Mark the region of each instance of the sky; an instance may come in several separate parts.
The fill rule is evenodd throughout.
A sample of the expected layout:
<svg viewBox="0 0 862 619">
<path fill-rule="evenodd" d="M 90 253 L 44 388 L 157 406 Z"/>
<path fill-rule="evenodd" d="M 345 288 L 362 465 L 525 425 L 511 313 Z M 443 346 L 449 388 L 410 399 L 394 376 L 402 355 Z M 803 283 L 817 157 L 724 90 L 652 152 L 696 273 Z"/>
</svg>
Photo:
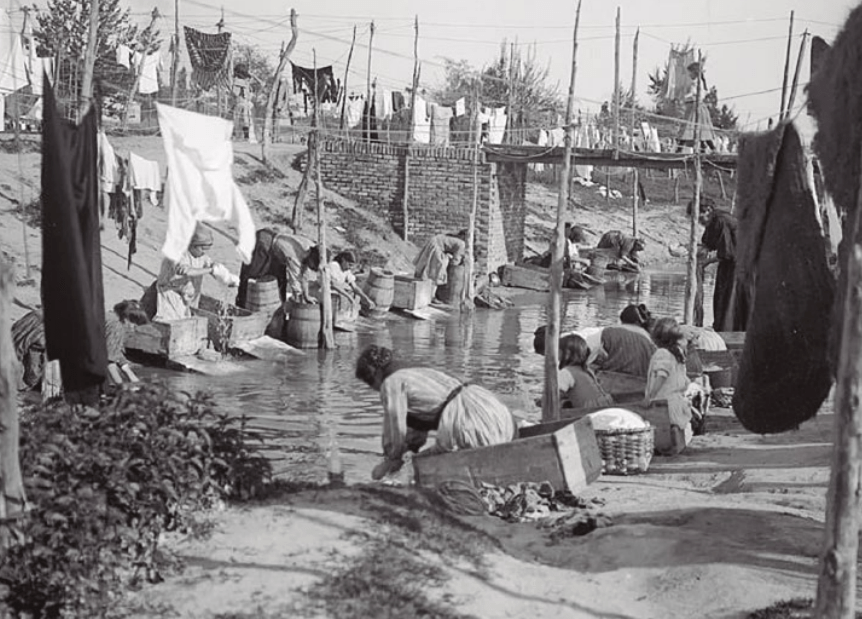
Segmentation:
<svg viewBox="0 0 862 619">
<path fill-rule="evenodd" d="M 256 45 L 276 61 L 281 41 L 290 39 L 289 16 L 291 5 L 298 13 L 299 38 L 291 61 L 310 67 L 316 52 L 318 66 L 332 65 L 336 76 L 343 79 L 354 24 L 357 35 L 348 82 L 349 90 L 365 91 L 371 20 L 375 27 L 371 58 L 371 74 L 383 88 L 401 89 L 411 84 L 413 65 L 414 17 L 418 16 L 422 86 L 429 90 L 443 81 L 443 59 L 466 60 L 478 70 L 498 57 L 502 39 L 526 47 L 534 45 L 538 64 L 549 66 L 551 82 L 557 83 L 562 97 L 568 92 L 571 70 L 573 28 L 577 3 L 573 0 L 294 0 L 293 4 L 268 0 L 120 0 L 132 10 L 134 20 L 145 25 L 154 6 L 162 14 L 158 26 L 167 39 L 174 27 L 175 1 L 179 3 L 180 24 L 212 33 L 224 10 L 224 25 L 237 42 Z M 742 129 L 764 128 L 767 119 L 779 110 L 791 10 L 795 15 L 791 54 L 791 79 L 804 29 L 831 42 L 856 2 L 852 0 L 672 0 L 583 0 L 580 22 L 575 91 L 577 108 L 593 110 L 613 95 L 616 9 L 620 9 L 621 38 L 620 49 L 620 79 L 627 89 L 632 81 L 634 35 L 640 29 L 636 83 L 639 102 L 648 106 L 652 103 L 646 92 L 649 73 L 666 63 L 671 44 L 689 42 L 704 52 L 707 84 L 717 87 L 720 101 L 736 108 Z M 804 103 L 803 85 L 808 81 L 808 56 L 802 66 L 796 109 Z M 20 0 L 7 0 L 14 9 Z"/>
</svg>

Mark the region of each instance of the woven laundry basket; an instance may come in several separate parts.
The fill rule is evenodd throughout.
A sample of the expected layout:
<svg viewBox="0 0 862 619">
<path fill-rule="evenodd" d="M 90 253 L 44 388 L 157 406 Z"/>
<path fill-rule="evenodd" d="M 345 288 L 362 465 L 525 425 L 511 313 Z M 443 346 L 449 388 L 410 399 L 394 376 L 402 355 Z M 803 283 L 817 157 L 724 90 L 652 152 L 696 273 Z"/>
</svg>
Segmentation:
<svg viewBox="0 0 862 619">
<path fill-rule="evenodd" d="M 629 475 L 646 473 L 648 469 L 654 453 L 654 427 L 647 423 L 646 428 L 634 429 L 604 430 L 595 430 L 603 465 L 602 473 L 612 475 Z"/>
</svg>

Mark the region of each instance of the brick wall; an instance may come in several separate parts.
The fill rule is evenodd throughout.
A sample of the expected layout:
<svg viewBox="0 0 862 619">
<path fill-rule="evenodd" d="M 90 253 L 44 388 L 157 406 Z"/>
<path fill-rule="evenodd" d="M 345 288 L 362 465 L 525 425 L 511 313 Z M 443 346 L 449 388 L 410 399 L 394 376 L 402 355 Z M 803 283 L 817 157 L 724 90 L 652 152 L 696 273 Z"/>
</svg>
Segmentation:
<svg viewBox="0 0 862 619">
<path fill-rule="evenodd" d="M 404 194 L 405 164 L 409 165 L 407 230 L 409 241 L 420 246 L 431 236 L 441 233 L 454 233 L 467 227 L 473 202 L 474 172 L 478 180 L 476 243 L 478 258 L 476 267 L 487 274 L 506 262 L 522 259 L 524 244 L 526 164 L 487 164 L 482 153 L 478 154 L 478 166 L 474 165 L 476 154 L 472 149 L 462 148 L 412 146 L 408 161 L 406 147 L 370 143 L 327 140 L 321 144 L 321 175 L 325 186 L 355 201 L 361 206 L 388 218 L 394 229 L 401 233 L 404 227 L 403 198 Z"/>
</svg>

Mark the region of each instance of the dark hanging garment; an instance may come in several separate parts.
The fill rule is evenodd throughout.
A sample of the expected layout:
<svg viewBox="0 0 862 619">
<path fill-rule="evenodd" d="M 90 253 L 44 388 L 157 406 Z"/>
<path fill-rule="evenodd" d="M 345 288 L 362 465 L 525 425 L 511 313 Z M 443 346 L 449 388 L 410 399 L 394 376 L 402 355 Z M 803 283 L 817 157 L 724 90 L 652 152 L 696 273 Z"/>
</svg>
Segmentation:
<svg viewBox="0 0 862 619">
<path fill-rule="evenodd" d="M 231 33 L 225 32 L 217 34 L 209 34 L 184 26 L 186 44 L 192 68 L 192 81 L 198 85 L 201 89 L 207 91 L 216 86 L 230 87 Z"/>
<path fill-rule="evenodd" d="M 834 296 L 834 281 L 827 264 L 820 228 L 815 216 L 816 206 L 806 172 L 805 157 L 799 136 L 792 124 L 781 124 L 773 132 L 743 137 L 740 143 L 738 167 L 739 244 L 737 262 L 738 285 L 751 291 L 751 311 L 733 399 L 733 410 L 743 426 L 753 432 L 770 433 L 786 431 L 815 415 L 830 390 L 832 381 L 828 356 L 830 323 L 829 318 Z"/>
<path fill-rule="evenodd" d="M 813 36 L 811 41 L 810 64 L 810 75 L 816 74 L 823 62 L 823 59 L 830 46 L 824 39 L 818 36 Z"/>
<path fill-rule="evenodd" d="M 318 99 L 321 103 L 338 101 L 338 87 L 335 81 L 332 66 L 319 67 L 316 71 L 316 79 Z M 313 97 L 315 90 L 315 70 L 299 66 L 291 62 L 294 88 L 294 93 L 304 92 Z"/>
<path fill-rule="evenodd" d="M 372 99 L 369 112 L 369 106 L 367 100 L 363 107 L 363 112 L 361 121 L 362 139 L 374 142 L 379 141 L 377 122 L 375 104 L 375 103 Z"/>
<path fill-rule="evenodd" d="M 43 239 L 42 294 L 48 360 L 59 359 L 67 401 L 75 401 L 76 392 L 98 394 L 98 387 L 106 380 L 107 368 L 104 303 L 100 247 L 98 194 L 99 188 L 96 109 L 92 107 L 78 126 L 61 118 L 57 110 L 51 84 L 45 75 L 44 86 L 42 165 L 42 235 Z"/>
</svg>

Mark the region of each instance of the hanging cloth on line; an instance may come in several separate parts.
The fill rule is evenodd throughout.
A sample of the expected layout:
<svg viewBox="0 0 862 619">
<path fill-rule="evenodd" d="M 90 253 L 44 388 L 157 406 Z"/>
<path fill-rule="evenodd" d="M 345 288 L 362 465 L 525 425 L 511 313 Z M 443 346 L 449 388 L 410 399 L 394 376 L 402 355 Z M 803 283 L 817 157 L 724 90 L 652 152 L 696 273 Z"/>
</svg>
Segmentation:
<svg viewBox="0 0 862 619">
<path fill-rule="evenodd" d="M 88 393 L 86 403 L 91 403 L 92 391 L 107 379 L 107 360 L 98 203 L 99 180 L 96 111 L 92 107 L 79 125 L 61 119 L 57 111 L 52 86 L 45 75 L 42 174 L 42 220 L 43 254 L 42 293 L 48 359 L 59 360 L 67 400 L 76 392 Z"/>
<path fill-rule="evenodd" d="M 229 86 L 231 77 L 229 69 L 231 54 L 231 33 L 209 34 L 184 26 L 185 36 L 189 57 L 193 68 L 192 79 L 200 88 L 206 91 L 217 85 Z"/>
<path fill-rule="evenodd" d="M 316 71 L 317 94 L 318 99 L 321 103 L 330 102 L 335 102 L 338 97 L 338 88 L 335 81 L 332 66 L 319 67 Z M 314 96 L 315 74 L 315 70 L 302 67 L 291 62 L 293 79 L 294 93 L 304 92 L 313 97 Z"/>
</svg>

